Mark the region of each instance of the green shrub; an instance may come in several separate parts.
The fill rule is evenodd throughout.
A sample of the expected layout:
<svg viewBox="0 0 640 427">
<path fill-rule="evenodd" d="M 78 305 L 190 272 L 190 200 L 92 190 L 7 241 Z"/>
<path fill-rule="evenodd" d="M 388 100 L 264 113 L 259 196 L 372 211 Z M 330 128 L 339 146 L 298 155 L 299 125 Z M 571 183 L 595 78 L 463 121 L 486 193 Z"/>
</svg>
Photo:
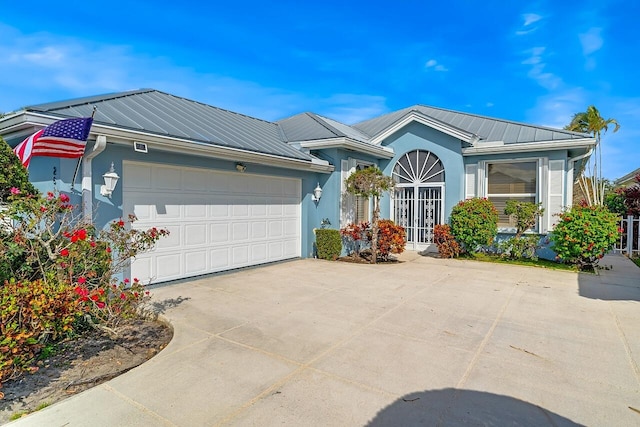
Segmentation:
<svg viewBox="0 0 640 427">
<path fill-rule="evenodd" d="M 556 252 L 558 260 L 577 265 L 581 269 L 592 268 L 605 253 L 610 250 L 619 239 L 620 231 L 618 227 L 618 218 L 616 214 L 612 213 L 604 206 L 593 206 L 577 205 L 560 215 L 560 221 L 555 227 L 551 235 L 552 249 Z"/>
<path fill-rule="evenodd" d="M 624 189 L 617 189 L 605 195 L 604 205 L 609 209 L 609 211 L 619 216 L 625 216 L 627 213 L 627 208 L 625 204 L 625 200 Z"/>
<path fill-rule="evenodd" d="M 517 237 L 512 237 L 498 244 L 498 250 L 503 258 L 516 259 L 529 258 L 527 259 L 537 260 L 536 250 L 539 248 L 539 243 L 540 237 L 536 234 L 532 234 L 528 235 L 524 235 Z"/>
<path fill-rule="evenodd" d="M 0 137 L 0 169 L 3 173 L 0 173 L 0 202 L 6 201 L 11 194 L 11 188 L 20 189 L 23 193 L 34 194 L 38 194 L 38 192 L 29 181 L 29 177 L 27 169 L 23 167 L 19 159 L 8 144 Z"/>
<path fill-rule="evenodd" d="M 538 202 L 538 204 L 530 202 L 524 202 L 516 200 L 507 200 L 504 213 L 514 218 L 516 223 L 516 238 L 518 238 L 525 233 L 525 231 L 534 227 L 539 217 L 541 217 L 544 212 L 544 210 Z"/>
<path fill-rule="evenodd" d="M 334 260 L 338 258 L 342 250 L 342 244 L 339 230 L 333 229 L 315 229 L 317 253 L 319 259 Z"/>
<path fill-rule="evenodd" d="M 495 207 L 489 200 L 482 198 L 474 198 L 459 202 L 452 210 L 450 219 L 451 231 L 456 240 L 462 244 L 464 251 L 472 253 L 477 251 L 480 246 L 487 246 L 491 244 L 497 233 L 498 212 Z"/>
<path fill-rule="evenodd" d="M 451 258 L 458 257 L 461 252 L 461 247 L 452 235 L 450 226 L 445 224 L 441 225 L 434 225 L 434 235 L 433 240 L 437 247 L 439 253 L 442 258 Z"/>
</svg>

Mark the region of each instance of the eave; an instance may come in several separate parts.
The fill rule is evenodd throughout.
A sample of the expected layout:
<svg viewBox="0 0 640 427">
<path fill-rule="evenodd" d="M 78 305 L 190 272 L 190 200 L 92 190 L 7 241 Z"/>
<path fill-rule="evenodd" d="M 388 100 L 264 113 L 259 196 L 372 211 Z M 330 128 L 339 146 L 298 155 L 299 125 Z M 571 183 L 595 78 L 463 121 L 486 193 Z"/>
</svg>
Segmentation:
<svg viewBox="0 0 640 427">
<path fill-rule="evenodd" d="M 294 142 L 300 145 L 300 147 L 310 150 L 315 150 L 335 148 L 339 148 L 358 152 L 370 155 L 379 159 L 390 159 L 394 157 L 394 152 L 391 148 L 379 146 L 345 137 L 336 137 L 338 138 L 333 138 L 318 140 Z"/>
<path fill-rule="evenodd" d="M 106 135 L 108 142 L 123 145 L 132 145 L 134 141 L 147 143 L 150 148 L 155 148 L 164 152 L 169 152 L 236 161 L 261 164 L 276 167 L 324 173 L 330 173 L 334 170 L 334 166 L 323 160 L 314 158 L 310 160 L 298 159 L 216 145 L 185 139 L 148 133 L 94 122 L 92 126 L 89 139 L 94 139 L 98 135 Z M 30 112 L 21 112 L 0 121 L 0 130 L 4 133 L 23 133 L 27 136 L 36 129 L 47 126 L 61 117 Z"/>
<path fill-rule="evenodd" d="M 596 146 L 596 142 L 595 138 L 585 138 L 583 139 L 574 139 L 551 141 L 546 141 L 523 143 L 502 144 L 498 145 L 494 144 L 484 147 L 480 144 L 473 147 L 462 148 L 462 156 L 469 156 L 491 154 L 516 153 L 543 151 L 567 150 L 579 148 L 589 149 Z"/>
</svg>

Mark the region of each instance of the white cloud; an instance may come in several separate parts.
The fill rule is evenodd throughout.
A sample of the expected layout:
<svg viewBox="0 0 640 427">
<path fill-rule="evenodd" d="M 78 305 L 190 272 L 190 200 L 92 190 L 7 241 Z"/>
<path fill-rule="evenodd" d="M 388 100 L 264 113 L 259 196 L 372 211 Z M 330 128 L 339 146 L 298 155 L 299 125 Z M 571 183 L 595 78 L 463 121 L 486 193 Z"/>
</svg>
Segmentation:
<svg viewBox="0 0 640 427">
<path fill-rule="evenodd" d="M 522 15 L 524 21 L 523 26 L 528 26 L 532 24 L 541 20 L 542 16 L 539 15 L 534 13 L 527 13 Z"/>
<path fill-rule="evenodd" d="M 591 54 L 599 50 L 603 45 L 603 39 L 601 35 L 602 29 L 598 27 L 594 27 L 589 29 L 586 33 L 579 34 L 580 43 L 581 43 L 584 55 L 586 56 Z"/>
<path fill-rule="evenodd" d="M 562 82 L 561 78 L 551 72 L 545 71 L 546 65 L 543 56 L 547 48 L 538 46 L 524 52 L 530 56 L 521 62 L 523 65 L 530 65 L 531 67 L 528 73 L 528 76 L 537 82 L 541 86 L 548 90 L 556 90 L 561 86 Z"/>
<path fill-rule="evenodd" d="M 438 61 L 434 59 L 429 59 L 425 64 L 425 68 L 428 69 L 432 69 L 436 71 L 443 72 L 444 72 L 448 71 L 448 67 L 447 69 L 444 65 L 438 63 Z"/>
<path fill-rule="evenodd" d="M 534 32 L 538 27 L 532 24 L 542 20 L 543 16 L 533 13 L 526 13 L 522 15 L 523 23 L 520 29 L 516 31 L 516 35 L 520 36 L 528 34 Z"/>
<path fill-rule="evenodd" d="M 493 107 L 494 105 L 494 103 L 492 102 L 488 102 L 484 105 L 486 105 L 486 107 Z"/>
</svg>

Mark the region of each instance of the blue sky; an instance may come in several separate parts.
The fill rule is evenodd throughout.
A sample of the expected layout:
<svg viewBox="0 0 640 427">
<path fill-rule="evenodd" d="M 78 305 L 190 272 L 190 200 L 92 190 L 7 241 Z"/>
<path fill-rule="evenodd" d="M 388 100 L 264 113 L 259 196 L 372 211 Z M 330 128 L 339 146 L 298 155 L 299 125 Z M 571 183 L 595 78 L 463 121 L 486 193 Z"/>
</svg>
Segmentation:
<svg viewBox="0 0 640 427">
<path fill-rule="evenodd" d="M 603 139 L 604 176 L 614 179 L 640 167 L 640 79 L 636 78 L 640 45 L 640 1 L 461 1 L 337 2 L 265 1 L 222 2 L 113 1 L 102 3 L 69 0 L 64 2 L 36 1 L 4 4 L 0 16 L 0 112 L 8 112 L 33 104 L 141 88 L 152 88 L 267 120 L 275 120 L 308 110 L 350 124 L 415 104 L 422 104 L 559 128 L 567 124 L 574 113 L 596 104 L 603 116 L 617 118 L 621 125 L 619 133 L 608 132 Z"/>
</svg>

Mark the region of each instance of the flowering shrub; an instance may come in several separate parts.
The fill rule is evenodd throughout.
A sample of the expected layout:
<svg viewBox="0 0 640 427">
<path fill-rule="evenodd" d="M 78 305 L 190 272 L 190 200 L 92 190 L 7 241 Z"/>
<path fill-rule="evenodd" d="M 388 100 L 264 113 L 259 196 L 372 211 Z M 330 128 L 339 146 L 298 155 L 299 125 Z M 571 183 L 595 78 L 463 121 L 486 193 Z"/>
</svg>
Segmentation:
<svg viewBox="0 0 640 427">
<path fill-rule="evenodd" d="M 367 236 L 367 232 L 370 228 L 370 223 L 365 221 L 358 223 L 351 223 L 340 229 L 340 233 L 343 238 L 346 247 L 349 254 L 355 253 L 355 254 L 359 255 L 361 251 L 366 245 L 368 241 Z"/>
<path fill-rule="evenodd" d="M 445 224 L 443 225 L 438 224 L 434 226 L 434 233 L 433 240 L 437 247 L 441 257 L 446 258 L 453 258 L 459 256 L 461 252 L 461 247 L 455 239 L 451 232 L 450 226 Z"/>
<path fill-rule="evenodd" d="M 381 219 L 378 223 L 378 256 L 384 260 L 388 260 L 390 253 L 397 254 L 403 253 L 406 245 L 406 232 L 404 227 L 396 224 L 391 220 L 387 219 Z M 368 239 L 371 233 L 367 233 Z"/>
<path fill-rule="evenodd" d="M 398 254 L 403 252 L 406 244 L 406 232 L 403 226 L 396 225 L 393 221 L 386 219 L 378 220 L 378 249 L 377 254 L 379 259 L 387 260 L 391 253 Z M 363 222 L 356 224 L 349 224 L 339 230 L 346 242 L 347 249 L 352 249 L 349 253 L 354 253 L 359 255 L 363 248 L 369 247 L 373 239 L 373 233 L 371 223 L 367 222 Z"/>
<path fill-rule="evenodd" d="M 149 296 L 136 278 L 131 284 L 127 278 L 121 283 L 114 282 L 113 277 L 131 258 L 153 246 L 167 231 L 154 228 L 146 231 L 130 229 L 135 216 L 112 222 L 107 229 L 97 232 L 93 226 L 73 218 L 74 209 L 67 194 L 47 193 L 44 197 L 24 193 L 16 188 L 11 188 L 8 208 L 0 214 L 0 220 L 7 225 L 0 233 L 0 348 L 0 382 L 31 368 L 34 359 L 42 345 L 74 331 L 74 327 L 83 323 L 114 333 L 113 329 L 123 320 L 137 315 Z"/>
<path fill-rule="evenodd" d="M 615 243 L 619 238 L 618 217 L 604 206 L 587 206 L 583 204 L 574 206 L 569 210 L 559 215 L 560 219 L 551 236 L 553 244 L 552 249 L 556 252 L 558 260 L 578 265 L 580 269 L 592 268 Z"/>
<path fill-rule="evenodd" d="M 452 210 L 450 218 L 451 232 L 457 241 L 462 244 L 464 251 L 472 253 L 477 251 L 480 246 L 490 245 L 495 237 L 497 233 L 498 212 L 494 206 L 488 199 L 482 198 L 474 198 L 459 202 Z"/>
</svg>

